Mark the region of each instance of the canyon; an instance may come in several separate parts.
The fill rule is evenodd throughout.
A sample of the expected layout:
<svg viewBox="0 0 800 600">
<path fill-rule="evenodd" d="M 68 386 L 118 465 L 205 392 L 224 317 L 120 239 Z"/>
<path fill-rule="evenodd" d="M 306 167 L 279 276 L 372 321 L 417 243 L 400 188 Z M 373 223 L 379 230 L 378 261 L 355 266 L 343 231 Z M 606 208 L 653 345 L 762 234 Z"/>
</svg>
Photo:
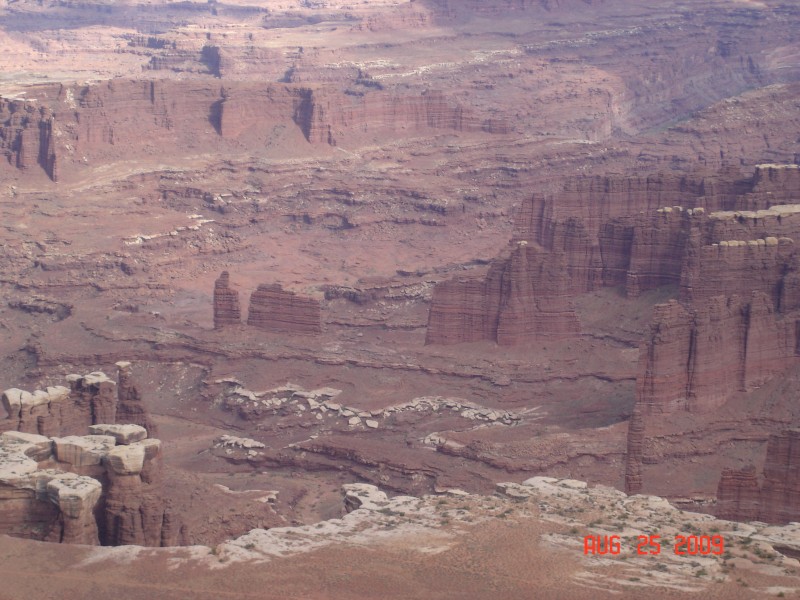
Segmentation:
<svg viewBox="0 0 800 600">
<path fill-rule="evenodd" d="M 800 328 L 800 70 L 799 7 L 784 0 L 605 0 L 286 2 L 37 2 L 0 2 L 0 200 L 4 259 L 0 268 L 0 386 L 5 417 L 0 413 L 0 523 L 9 597 L 85 597 L 90 586 L 126 597 L 264 597 L 411 597 L 589 597 L 599 589 L 631 597 L 706 593 L 728 598 L 797 592 L 797 447 Z M 728 555 L 680 557 L 670 546 L 675 535 L 724 536 Z M 618 534 L 627 560 L 584 557 L 583 536 Z M 634 557 L 636 535 L 664 535 L 661 557 Z M 21 561 L 39 566 L 41 579 L 13 573 Z"/>
</svg>

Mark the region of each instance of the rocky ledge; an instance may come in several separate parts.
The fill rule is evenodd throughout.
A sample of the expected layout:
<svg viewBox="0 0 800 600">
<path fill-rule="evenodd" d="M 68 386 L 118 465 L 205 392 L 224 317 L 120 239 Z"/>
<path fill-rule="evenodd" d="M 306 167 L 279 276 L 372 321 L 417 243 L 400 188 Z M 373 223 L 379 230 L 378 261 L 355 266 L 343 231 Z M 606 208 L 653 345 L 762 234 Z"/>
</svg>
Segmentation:
<svg viewBox="0 0 800 600">
<path fill-rule="evenodd" d="M 90 435 L 49 438 L 36 434 L 8 430 L 0 436 L 0 532 L 20 537 L 67 543 L 115 545 L 132 544 L 154 546 L 174 545 L 179 541 L 180 529 L 167 511 L 162 497 L 161 440 L 147 438 L 147 431 L 139 425 L 98 424 L 90 427 Z"/>
</svg>

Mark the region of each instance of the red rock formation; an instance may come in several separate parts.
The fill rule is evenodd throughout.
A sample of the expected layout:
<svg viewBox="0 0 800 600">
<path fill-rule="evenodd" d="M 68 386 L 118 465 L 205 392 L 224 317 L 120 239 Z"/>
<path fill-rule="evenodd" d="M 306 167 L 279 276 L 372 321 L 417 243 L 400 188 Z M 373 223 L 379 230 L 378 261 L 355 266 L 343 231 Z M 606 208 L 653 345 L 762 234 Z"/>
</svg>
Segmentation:
<svg viewBox="0 0 800 600">
<path fill-rule="evenodd" d="M 691 412 L 710 410 L 720 405 L 735 391 L 752 389 L 762 384 L 769 378 L 783 371 L 796 360 L 795 350 L 796 336 L 794 321 L 778 318 L 768 297 L 763 292 L 755 291 L 747 302 L 737 295 L 713 297 L 698 309 L 689 309 L 675 300 L 655 308 L 654 324 L 640 351 L 640 365 L 637 380 L 637 402 L 647 414 L 687 410 Z"/>
<path fill-rule="evenodd" d="M 641 469 L 643 461 L 643 457 L 645 434 L 645 425 L 641 405 L 637 405 L 630 419 L 627 440 L 627 445 L 625 479 L 625 492 L 629 495 L 637 494 L 641 492 L 642 486 L 642 476 Z"/>
<path fill-rule="evenodd" d="M 675 300 L 668 303 L 655 306 L 654 317 L 648 336 L 640 349 L 639 364 L 639 374 L 637 378 L 636 403 L 644 413 L 668 411 L 686 408 L 688 376 L 686 362 L 690 352 L 693 324 L 690 312 Z"/>
<path fill-rule="evenodd" d="M 115 382 L 99 371 L 85 376 L 70 375 L 66 378 L 71 388 L 56 386 L 31 393 L 13 388 L 4 392 L 1 399 L 7 414 L 6 422 L 0 423 L 0 429 L 34 433 L 50 437 L 79 434 L 85 432 L 88 426 L 99 423 L 115 423 L 117 396 Z"/>
<path fill-rule="evenodd" d="M 426 335 L 426 344 L 453 344 L 496 339 L 496 322 L 489 319 L 492 312 L 487 306 L 489 295 L 486 279 L 464 278 L 456 278 L 441 283 L 435 286 L 433 290 Z"/>
<path fill-rule="evenodd" d="M 761 492 L 760 513 L 759 520 L 771 523 L 784 523 L 800 520 L 800 429 L 791 429 L 769 437 L 763 476 L 763 483 Z"/>
<path fill-rule="evenodd" d="M 756 290 L 765 293 L 774 307 L 779 306 L 780 301 L 782 278 L 792 260 L 794 249 L 793 244 L 788 237 L 780 240 L 774 239 L 725 242 L 699 248 L 695 253 L 687 255 L 687 262 L 681 275 L 679 299 L 683 302 L 690 305 L 700 306 L 714 296 L 739 294 L 745 296 Z"/>
<path fill-rule="evenodd" d="M 506 256 L 494 260 L 485 278 L 481 280 L 472 279 L 450 280 L 434 287 L 425 344 L 450 344 L 482 340 L 496 341 L 499 345 L 513 345 L 541 337 L 562 338 L 577 334 L 580 330 L 579 322 L 566 292 L 567 275 L 563 254 L 545 252 L 521 240 Z"/>
<path fill-rule="evenodd" d="M 321 309 L 319 301 L 313 298 L 298 296 L 294 292 L 283 290 L 281 286 L 276 284 L 261 284 L 251 295 L 247 324 L 271 331 L 310 334 L 316 334 L 321 332 Z"/>
<path fill-rule="evenodd" d="M 22 170 L 29 170 L 37 166 L 42 168 L 52 180 L 57 180 L 56 158 L 53 131 L 53 116 L 49 109 L 23 100 L 8 100 L 0 97 L 0 155 L 4 156 L 11 164 Z"/>
<path fill-rule="evenodd" d="M 511 255 L 501 278 L 500 304 L 497 325 L 497 343 L 501 345 L 515 345 L 530 339 L 545 337 L 560 338 L 580 333 L 580 325 L 571 303 L 565 292 L 567 276 L 559 255 L 543 253 L 528 245 L 518 245 Z"/>
<path fill-rule="evenodd" d="M 741 469 L 727 468 L 723 470 L 717 489 L 717 502 L 714 515 L 722 519 L 740 521 L 750 521 L 759 519 L 760 509 L 760 489 L 755 467 L 750 465 Z"/>
<path fill-rule="evenodd" d="M 752 182 L 752 192 L 748 195 L 749 205 L 759 208 L 767 208 L 771 205 L 797 202 L 800 197 L 800 165 L 792 164 L 766 164 L 756 166 Z"/>
<path fill-rule="evenodd" d="M 213 306 L 214 316 L 214 329 L 220 329 L 227 325 L 236 325 L 241 323 L 241 312 L 239 301 L 238 292 L 229 287 L 229 273 L 224 270 L 215 282 Z"/>
<path fill-rule="evenodd" d="M 104 545 L 130 545 L 161 546 L 165 509 L 162 494 L 163 477 L 161 466 L 161 448 L 159 440 L 145 440 L 126 446 L 118 446 L 110 451 L 105 463 L 108 475 L 109 486 L 105 504 L 105 528 Z"/>
<path fill-rule="evenodd" d="M 364 131 L 374 134 L 395 132 L 405 130 L 417 132 L 435 129 L 458 131 L 478 131 L 484 128 L 470 116 L 470 112 L 451 100 L 447 99 L 443 93 L 433 91 L 411 96 L 374 92 L 352 95 L 347 95 L 328 90 L 305 88 L 298 90 L 293 119 L 309 142 L 336 145 L 340 132 L 349 131 L 357 124 L 362 124 Z"/>
<path fill-rule="evenodd" d="M 800 519 L 800 429 L 790 429 L 769 436 L 763 474 L 763 482 L 760 489 L 754 466 L 749 466 L 739 470 L 733 469 L 724 469 L 718 486 L 716 515 L 721 518 L 742 521 L 758 520 L 779 525 Z"/>
<path fill-rule="evenodd" d="M 636 297 L 643 291 L 671 284 L 679 284 L 693 220 L 693 211 L 674 208 L 663 208 L 647 219 L 639 219 L 633 228 L 630 254 L 625 283 L 627 296 Z"/>
<path fill-rule="evenodd" d="M 100 424 L 90 427 L 91 435 L 54 438 L 17 432 L 5 432 L 0 438 L 0 532 L 29 538 L 68 543 L 117 545 L 126 544 L 160 546 L 187 538 L 179 518 L 167 512 L 162 495 L 161 441 L 147 438 L 146 432 L 141 426 Z"/>
<path fill-rule="evenodd" d="M 147 436 L 153 438 L 157 436 L 157 427 L 143 403 L 139 390 L 132 378 L 129 362 L 122 361 L 115 364 L 118 368 L 116 423 L 139 425 L 147 431 Z"/>
<path fill-rule="evenodd" d="M 572 293 L 582 293 L 603 286 L 625 285 L 628 296 L 637 296 L 644 291 L 665 285 L 678 285 L 682 277 L 703 279 L 710 274 L 743 282 L 740 287 L 722 282 L 717 288 L 705 286 L 706 296 L 737 292 L 746 296 L 752 290 L 735 269 L 753 270 L 753 262 L 743 264 L 736 255 L 730 257 L 731 266 L 714 264 L 708 257 L 685 265 L 691 252 L 698 253 L 701 246 L 728 246 L 728 240 L 749 240 L 762 247 L 766 238 L 800 235 L 800 215 L 792 206 L 772 206 L 779 199 L 785 199 L 797 194 L 794 173 L 800 170 L 788 165 L 758 168 L 750 179 L 737 179 L 725 170 L 712 177 L 679 177 L 661 174 L 638 178 L 615 176 L 571 179 L 554 195 L 537 194 L 521 205 L 516 218 L 514 240 L 534 242 L 546 250 L 563 253 L 568 277 L 567 289 Z M 760 276 L 774 282 L 777 276 L 765 265 Z M 681 300 L 691 302 L 688 280 L 682 291 Z M 784 258 L 775 257 L 775 270 Z M 764 183 L 771 172 L 772 183 Z M 754 210 L 742 211 L 744 205 Z"/>
</svg>

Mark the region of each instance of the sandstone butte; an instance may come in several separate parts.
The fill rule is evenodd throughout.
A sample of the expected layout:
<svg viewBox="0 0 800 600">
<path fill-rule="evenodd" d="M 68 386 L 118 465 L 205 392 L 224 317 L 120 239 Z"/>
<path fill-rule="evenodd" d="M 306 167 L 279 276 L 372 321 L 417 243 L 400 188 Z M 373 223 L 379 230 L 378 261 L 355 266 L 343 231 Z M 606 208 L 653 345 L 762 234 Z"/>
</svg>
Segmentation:
<svg viewBox="0 0 800 600">
<path fill-rule="evenodd" d="M 250 297 L 246 325 L 274 332 L 309 334 L 317 334 L 321 332 L 321 306 L 319 301 L 313 298 L 300 296 L 291 291 L 285 290 L 278 284 L 260 284 Z M 216 330 L 228 325 L 241 324 L 241 312 L 239 306 L 238 293 L 229 287 L 229 273 L 224 271 L 215 282 L 213 303 L 214 325 Z"/>
</svg>

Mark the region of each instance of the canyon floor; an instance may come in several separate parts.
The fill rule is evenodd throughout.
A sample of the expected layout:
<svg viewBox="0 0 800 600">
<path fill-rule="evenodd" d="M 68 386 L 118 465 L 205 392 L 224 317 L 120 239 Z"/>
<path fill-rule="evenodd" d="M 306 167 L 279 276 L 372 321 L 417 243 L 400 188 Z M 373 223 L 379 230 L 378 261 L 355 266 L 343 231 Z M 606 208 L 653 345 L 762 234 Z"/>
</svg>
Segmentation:
<svg viewBox="0 0 800 600">
<path fill-rule="evenodd" d="M 791 525 L 739 524 L 711 518 L 723 468 L 764 464 L 769 436 L 800 424 L 794 400 L 800 392 L 800 368 L 794 346 L 778 374 L 733 391 L 711 409 L 648 418 L 641 492 L 670 500 L 625 495 L 629 423 L 637 403 L 655 306 L 683 296 L 681 269 L 634 294 L 623 282 L 577 288 L 576 261 L 601 250 L 574 242 L 582 231 L 614 238 L 609 220 L 653 213 L 656 207 L 800 204 L 800 178 L 763 182 L 764 164 L 795 168 L 800 159 L 800 8 L 790 1 L 458 0 L 154 2 L 42 2 L 0 1 L 0 333 L 0 386 L 33 390 L 61 384 L 69 373 L 114 372 L 117 361 L 127 361 L 163 444 L 166 500 L 187 526 L 187 547 L 151 549 L 72 546 L 1 537 L 3 598 L 81 598 L 100 593 L 139 597 L 375 598 L 672 597 L 746 598 L 797 594 L 800 589 L 799 539 Z M 499 264 L 522 243 L 569 261 L 569 283 L 552 298 L 581 325 L 576 334 L 531 335 L 510 346 L 477 336 L 458 344 L 427 343 L 434 290 L 450 280 L 490 281 Z M 723 534 L 732 554 L 722 557 L 635 556 L 628 542 L 619 557 L 586 557 L 583 535 L 690 534 Z M 267 283 L 320 303 L 319 333 L 292 329 L 304 316 L 289 307 L 285 332 L 246 325 L 250 293 Z M 225 270 L 241 305 L 241 322 L 215 328 L 215 282 Z M 343 485 L 372 484 L 379 504 L 345 514 Z M 544 223 L 535 243 L 520 215 L 539 197 L 556 198 L 533 217 Z M 670 260 L 668 249 L 642 269 L 649 276 Z M 556 477 L 516 488 L 497 484 Z M 733 376 L 704 356 L 722 381 Z M 613 280 L 605 262 L 596 279 Z M 511 267 L 503 285 L 516 290 Z"/>
</svg>

